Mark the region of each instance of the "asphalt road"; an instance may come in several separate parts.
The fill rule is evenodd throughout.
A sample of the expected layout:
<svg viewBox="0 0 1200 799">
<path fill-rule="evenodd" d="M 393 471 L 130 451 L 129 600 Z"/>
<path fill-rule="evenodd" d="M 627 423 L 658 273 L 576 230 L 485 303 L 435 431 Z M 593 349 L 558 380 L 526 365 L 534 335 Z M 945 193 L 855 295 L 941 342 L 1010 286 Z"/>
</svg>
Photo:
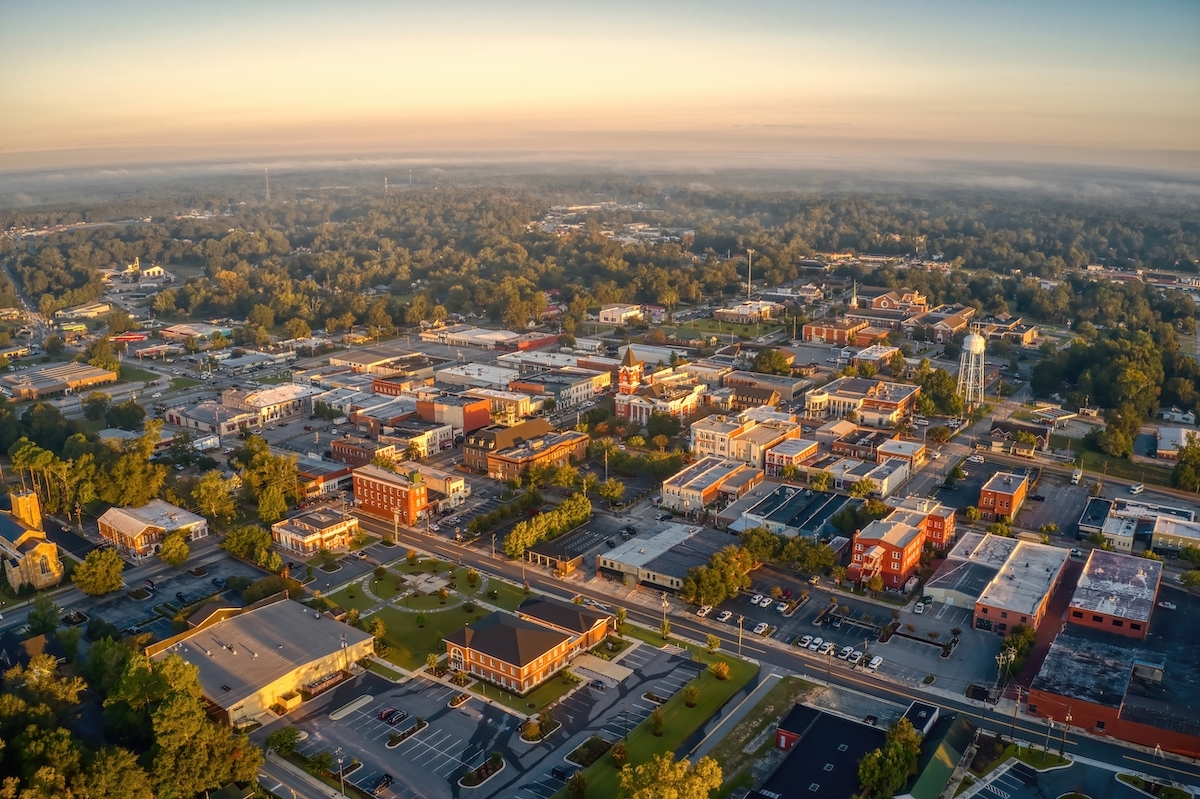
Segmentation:
<svg viewBox="0 0 1200 799">
<path fill-rule="evenodd" d="M 893 702 L 926 701 L 965 714 L 983 729 L 1008 733 L 1013 729 L 1027 740 L 1039 740 L 1046 735 L 1046 723 L 1018 713 L 1015 722 L 1012 710 L 1002 713 L 974 702 L 953 699 L 883 682 L 864 673 L 833 665 L 826 678 L 829 683 Z M 1072 753 L 1157 776 L 1200 786 L 1200 764 L 1175 757 L 1163 758 L 1137 748 L 1080 734 L 1073 729 L 1067 736 L 1066 746 Z M 743 655 L 787 670 L 821 679 L 827 668 L 826 658 L 811 657 L 783 644 L 769 643 L 743 635 L 740 649 Z M 673 633 L 702 642 L 710 633 L 719 637 L 725 651 L 739 651 L 737 629 L 696 618 L 693 614 L 670 613 Z M 533 589 L 556 594 L 579 594 L 610 605 L 614 602 L 612 595 L 551 578 L 542 571 L 525 567 L 525 577 Z M 462 561 L 479 569 L 519 581 L 523 572 L 520 565 L 465 546 L 462 551 Z M 399 538 L 402 543 L 448 558 L 459 556 L 452 542 L 402 529 Z M 641 605 L 626 605 L 628 619 L 654 629 L 661 623 L 661 615 Z M 380 534 L 391 526 L 364 516 L 363 526 Z M 1056 727 L 1055 735 L 1061 735 L 1061 727 Z"/>
</svg>

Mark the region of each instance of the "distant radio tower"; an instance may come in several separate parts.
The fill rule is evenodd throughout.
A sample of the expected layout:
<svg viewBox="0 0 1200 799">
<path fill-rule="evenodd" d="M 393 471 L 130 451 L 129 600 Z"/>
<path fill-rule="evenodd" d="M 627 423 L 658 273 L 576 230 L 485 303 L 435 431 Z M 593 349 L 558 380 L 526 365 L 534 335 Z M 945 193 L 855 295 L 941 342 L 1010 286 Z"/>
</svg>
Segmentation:
<svg viewBox="0 0 1200 799">
<path fill-rule="evenodd" d="M 747 248 L 747 261 L 748 265 L 747 272 L 747 300 L 750 300 L 752 287 L 752 257 L 754 250 L 750 248 Z"/>
<path fill-rule="evenodd" d="M 958 379 L 958 392 L 964 402 L 964 411 L 983 405 L 984 400 L 984 377 L 986 340 L 978 333 L 979 329 L 977 325 L 963 341 Z"/>
<path fill-rule="evenodd" d="M 264 167 L 265 195 L 265 203 L 269 204 L 270 200 L 270 190 L 268 168 Z"/>
</svg>

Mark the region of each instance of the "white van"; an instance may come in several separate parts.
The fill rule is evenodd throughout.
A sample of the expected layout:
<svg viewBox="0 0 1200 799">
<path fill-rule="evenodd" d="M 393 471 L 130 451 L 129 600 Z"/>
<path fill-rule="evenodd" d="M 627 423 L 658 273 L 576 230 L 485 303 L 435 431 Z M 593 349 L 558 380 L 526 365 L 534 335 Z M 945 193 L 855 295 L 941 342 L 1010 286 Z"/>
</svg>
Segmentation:
<svg viewBox="0 0 1200 799">
<path fill-rule="evenodd" d="M 1071 485 L 1078 485 L 1082 477 L 1083 473 L 1083 469 L 1076 469 L 1073 474 L 1071 481 Z"/>
<path fill-rule="evenodd" d="M 1133 485 L 1129 487 L 1129 493 L 1134 495 L 1138 495 L 1144 492 L 1145 487 L 1142 483 L 1138 483 Z"/>
</svg>

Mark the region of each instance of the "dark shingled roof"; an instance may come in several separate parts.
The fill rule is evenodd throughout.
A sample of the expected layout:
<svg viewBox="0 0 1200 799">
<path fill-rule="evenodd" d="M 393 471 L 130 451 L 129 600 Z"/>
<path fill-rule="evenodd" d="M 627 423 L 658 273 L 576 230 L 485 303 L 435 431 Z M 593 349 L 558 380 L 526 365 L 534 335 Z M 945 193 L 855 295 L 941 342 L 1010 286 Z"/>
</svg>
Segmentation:
<svg viewBox="0 0 1200 799">
<path fill-rule="evenodd" d="M 23 640 L 9 630 L 0 635 L 0 667 L 6 669 L 21 665 L 28 665 L 32 658 L 44 654 L 53 655 L 57 660 L 62 661 L 66 659 L 66 654 L 56 636 L 42 634 Z"/>
<path fill-rule="evenodd" d="M 493 613 L 446 636 L 444 640 L 454 645 L 469 649 L 519 667 L 528 665 L 570 638 L 567 634 L 500 612 Z"/>
<path fill-rule="evenodd" d="M 584 606 L 544 597 L 536 597 L 524 600 L 517 609 L 518 613 L 557 628 L 568 630 L 577 634 L 585 633 L 592 629 L 597 623 L 610 615 Z"/>
</svg>

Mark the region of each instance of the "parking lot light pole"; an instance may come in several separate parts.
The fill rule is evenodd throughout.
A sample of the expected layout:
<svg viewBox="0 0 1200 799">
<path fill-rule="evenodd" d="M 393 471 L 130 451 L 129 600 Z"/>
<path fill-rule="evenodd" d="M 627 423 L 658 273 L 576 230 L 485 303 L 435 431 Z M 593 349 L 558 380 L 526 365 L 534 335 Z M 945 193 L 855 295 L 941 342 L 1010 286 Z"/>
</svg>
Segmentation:
<svg viewBox="0 0 1200 799">
<path fill-rule="evenodd" d="M 1048 745 L 1049 739 L 1053 726 L 1054 720 L 1053 716 L 1048 716 L 1047 721 L 1047 729 L 1045 742 L 1044 747 L 1044 752 L 1048 752 Z"/>
<path fill-rule="evenodd" d="M 339 746 L 336 751 L 337 761 L 339 769 L 339 777 L 343 798 L 345 795 L 343 762 L 344 760 L 342 751 Z"/>
</svg>

